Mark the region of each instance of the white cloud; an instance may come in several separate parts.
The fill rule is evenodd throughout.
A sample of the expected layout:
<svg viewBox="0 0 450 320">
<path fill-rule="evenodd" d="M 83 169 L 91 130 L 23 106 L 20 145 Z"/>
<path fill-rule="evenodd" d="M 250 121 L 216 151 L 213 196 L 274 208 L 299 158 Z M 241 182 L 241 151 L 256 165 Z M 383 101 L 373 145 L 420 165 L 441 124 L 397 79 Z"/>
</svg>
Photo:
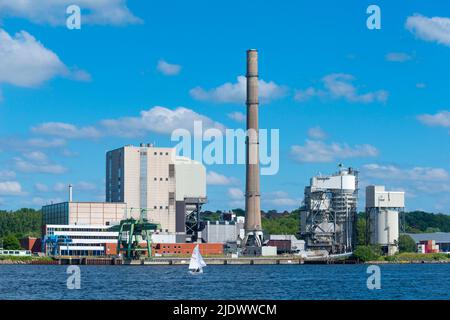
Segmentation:
<svg viewBox="0 0 450 320">
<path fill-rule="evenodd" d="M 228 177 L 224 175 L 218 173 L 214 171 L 208 171 L 206 176 L 206 180 L 208 185 L 226 185 L 237 184 L 238 182 L 237 178 L 232 177 Z"/>
<path fill-rule="evenodd" d="M 64 157 L 68 157 L 69 158 L 78 156 L 78 152 L 72 151 L 68 149 L 65 149 L 61 151 L 61 153 Z"/>
<path fill-rule="evenodd" d="M 396 180 L 428 181 L 444 181 L 449 180 L 450 176 L 449 172 L 442 168 L 422 167 L 405 168 L 401 168 L 397 166 L 391 165 L 367 164 L 363 166 L 364 171 L 364 175 L 373 178 Z"/>
<path fill-rule="evenodd" d="M 48 198 L 34 197 L 31 201 L 32 204 L 36 206 L 42 206 L 51 204 L 56 203 L 60 203 L 64 201 L 60 198 Z"/>
<path fill-rule="evenodd" d="M 67 190 L 68 190 L 68 185 L 70 184 L 67 184 L 59 182 L 60 183 L 56 183 L 53 187 L 53 190 L 57 192 L 61 192 Z"/>
<path fill-rule="evenodd" d="M 145 135 L 149 132 L 153 132 L 163 134 L 170 134 L 176 129 L 186 129 L 192 132 L 194 127 L 194 121 L 201 121 L 204 130 L 210 128 L 215 128 L 222 131 L 226 128 L 221 124 L 188 108 L 180 107 L 173 110 L 160 106 L 156 106 L 148 110 L 141 111 L 140 117 L 126 117 L 115 119 L 103 120 L 100 124 L 107 134 L 112 135 L 126 137 L 137 137 Z"/>
<path fill-rule="evenodd" d="M 245 198 L 244 194 L 242 190 L 238 188 L 229 188 L 227 192 L 229 200 L 229 205 L 236 207 L 243 207 L 245 204 Z"/>
<path fill-rule="evenodd" d="M 82 24 L 117 25 L 121 25 L 141 23 L 142 20 L 134 16 L 132 12 L 128 9 L 126 0 L 78 0 L 74 2 L 73 0 L 22 0 L 18 1 L 4 0 L 0 0 L 0 17 L 20 17 L 31 21 L 35 23 L 65 26 L 67 17 L 66 13 L 66 9 L 69 5 L 76 4 L 82 9 L 81 14 L 81 18 Z"/>
<path fill-rule="evenodd" d="M 306 101 L 312 98 L 317 97 L 325 99 L 344 99 L 349 102 L 356 103 L 368 103 L 379 102 L 383 103 L 387 101 L 388 97 L 388 92 L 384 90 L 375 91 L 362 94 L 358 93 L 358 88 L 353 85 L 354 78 L 352 75 L 340 73 L 328 75 L 322 78 L 323 89 L 319 89 L 312 87 L 302 90 L 296 90 L 295 99 L 301 102 Z"/>
<path fill-rule="evenodd" d="M 419 39 L 431 42 L 436 42 L 443 45 L 450 46 L 450 18 L 444 17 L 434 17 L 430 18 L 419 14 L 415 14 L 415 15 L 408 17 L 406 21 L 405 27 Z"/>
<path fill-rule="evenodd" d="M 231 200 L 243 200 L 244 198 L 244 194 L 242 190 L 238 188 L 229 188 L 228 191 L 228 195 Z"/>
<path fill-rule="evenodd" d="M 74 68 L 70 74 L 68 75 L 68 79 L 69 78 L 76 81 L 84 82 L 88 82 L 92 81 L 92 76 L 87 71 L 83 70 L 79 70 L 75 68 Z"/>
<path fill-rule="evenodd" d="M 18 157 L 13 159 L 15 163 L 14 164 L 17 171 L 28 173 L 36 173 L 57 174 L 61 174 L 67 171 L 67 168 L 61 165 L 57 164 L 53 164 L 46 161 L 41 161 L 35 162 L 31 161 Z"/>
<path fill-rule="evenodd" d="M 40 151 L 31 151 L 33 152 L 28 152 L 23 154 L 27 159 L 38 162 L 45 162 L 48 160 L 47 155 Z"/>
<path fill-rule="evenodd" d="M 300 162 L 334 162 L 335 160 L 342 159 L 364 157 L 374 157 L 378 155 L 378 150 L 374 147 L 368 144 L 356 145 L 352 147 L 347 144 L 343 144 L 335 143 L 327 144 L 322 141 L 318 141 L 306 140 L 306 144 L 304 146 L 294 145 L 291 148 L 291 154 L 295 161 Z"/>
<path fill-rule="evenodd" d="M 19 182 L 15 181 L 7 181 L 3 182 L 0 182 L 0 195 L 4 196 L 5 195 L 21 195 L 23 194 L 21 185 Z"/>
<path fill-rule="evenodd" d="M 236 84 L 228 82 L 212 89 L 206 90 L 200 87 L 197 87 L 190 90 L 190 94 L 194 99 L 202 101 L 210 101 L 218 103 L 235 103 L 244 104 L 246 97 L 246 76 L 238 76 Z M 279 85 L 272 81 L 268 82 L 261 79 L 259 82 L 259 96 L 262 102 L 270 102 L 270 101 L 282 98 L 287 95 L 287 87 Z"/>
<path fill-rule="evenodd" d="M 14 171 L 8 170 L 0 170 L 0 180 L 5 180 L 12 179 L 16 177 L 16 173 Z"/>
<path fill-rule="evenodd" d="M 325 139 L 327 136 L 326 132 L 321 129 L 320 127 L 316 126 L 317 127 L 313 127 L 308 130 L 308 135 L 310 138 L 317 139 Z"/>
<path fill-rule="evenodd" d="M 186 129 L 193 132 L 195 121 L 201 122 L 203 129 L 215 128 L 222 131 L 225 130 L 225 126 L 220 123 L 213 120 L 206 116 L 184 107 L 179 107 L 173 110 L 160 106 L 141 111 L 139 117 L 125 117 L 114 119 L 108 119 L 102 120 L 96 125 L 80 127 L 73 124 L 57 122 L 51 122 L 43 123 L 31 129 L 32 132 L 47 135 L 68 139 L 83 138 L 92 139 L 109 136 L 129 137 L 139 137 L 144 136 L 150 132 L 162 134 L 170 134 L 176 129 Z"/>
<path fill-rule="evenodd" d="M 80 181 L 80 182 L 74 184 L 74 189 L 84 191 L 92 191 L 97 189 L 97 185 L 93 183 L 84 181 Z"/>
<path fill-rule="evenodd" d="M 31 147 L 42 148 L 55 148 L 62 147 L 66 145 L 66 141 L 63 139 L 57 139 L 59 138 L 52 139 L 33 138 L 26 140 L 26 144 Z"/>
<path fill-rule="evenodd" d="M 448 128 L 450 129 L 450 111 L 442 111 L 435 114 L 425 114 L 417 116 L 417 119 L 424 124 L 428 126 L 434 126 Z"/>
<path fill-rule="evenodd" d="M 31 35 L 24 31 L 17 33 L 12 37 L 4 30 L 0 28 L 0 84 L 4 83 L 22 87 L 36 87 L 53 78 L 59 76 L 66 77 L 75 80 L 84 80 L 88 72 L 78 70 L 74 71 L 70 70 L 59 58 L 55 53 L 45 47 Z M 85 77 L 80 77 L 81 73 Z"/>
<path fill-rule="evenodd" d="M 264 202 L 265 206 L 271 205 L 273 206 L 286 208 L 287 207 L 291 208 L 294 207 L 299 207 L 301 202 L 299 199 L 294 199 L 290 197 L 288 193 L 284 191 L 276 191 L 265 194 L 262 200 Z"/>
<path fill-rule="evenodd" d="M 163 74 L 169 76 L 177 75 L 179 74 L 181 70 L 181 66 L 176 64 L 171 64 L 162 59 L 160 61 L 159 59 L 157 66 L 157 70 Z"/>
<path fill-rule="evenodd" d="M 79 181 L 79 182 L 71 184 L 74 192 L 81 191 L 92 191 L 97 190 L 97 185 L 94 183 L 83 181 Z M 64 192 L 68 191 L 68 187 L 70 183 L 57 182 L 53 187 L 53 190 L 57 192 Z"/>
<path fill-rule="evenodd" d="M 387 54 L 386 53 L 385 59 L 390 62 L 405 62 L 411 60 L 412 60 L 412 56 L 409 55 L 409 54 L 401 52 L 392 52 Z"/>
<path fill-rule="evenodd" d="M 56 76 L 64 75 L 68 72 L 67 68 L 60 60 L 56 54 L 46 48 L 31 35 L 23 30 L 12 37 L 5 31 L 0 28 L 0 83 L 6 83 L 23 87 L 35 87 Z"/>
<path fill-rule="evenodd" d="M 67 139 L 84 138 L 97 138 L 101 135 L 99 131 L 95 128 L 91 126 L 83 127 L 78 127 L 72 124 L 65 123 L 59 122 L 47 122 L 32 128 L 31 131 L 35 133 L 54 136 Z"/>
<path fill-rule="evenodd" d="M 233 112 L 226 115 L 233 120 L 237 122 L 238 122 L 242 123 L 246 121 L 246 115 L 244 113 L 240 112 Z"/>
<path fill-rule="evenodd" d="M 420 82 L 421 83 L 417 83 L 416 86 L 418 89 L 422 89 L 426 88 L 426 83 Z"/>
<path fill-rule="evenodd" d="M 45 184 L 41 183 L 35 183 L 35 185 L 34 186 L 37 191 L 42 192 L 47 192 L 49 191 L 49 187 Z"/>
</svg>

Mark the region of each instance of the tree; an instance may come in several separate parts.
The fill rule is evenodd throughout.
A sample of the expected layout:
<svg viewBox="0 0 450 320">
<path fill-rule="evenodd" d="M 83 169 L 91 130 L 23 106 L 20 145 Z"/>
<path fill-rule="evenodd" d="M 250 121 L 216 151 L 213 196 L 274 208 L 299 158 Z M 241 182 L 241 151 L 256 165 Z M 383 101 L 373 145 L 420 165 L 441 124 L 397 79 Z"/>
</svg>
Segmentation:
<svg viewBox="0 0 450 320">
<path fill-rule="evenodd" d="M 414 240 L 408 235 L 403 234 L 405 235 L 399 235 L 398 245 L 399 243 L 399 249 L 400 253 L 405 252 L 415 252 L 416 250 L 416 244 Z"/>
<path fill-rule="evenodd" d="M 368 246 L 358 246 L 354 251 L 353 255 L 359 260 L 364 262 L 369 261 L 374 261 L 379 259 L 381 255 L 381 248 L 378 246 L 374 245 L 370 245 Z"/>
<path fill-rule="evenodd" d="M 21 249 L 20 243 L 16 236 L 12 234 L 9 234 L 4 237 L 3 238 L 3 248 L 7 250 L 17 250 Z"/>
<path fill-rule="evenodd" d="M 357 231 L 357 244 L 360 245 L 365 245 L 366 241 L 366 220 L 364 214 L 359 214 L 357 220 L 356 233 Z"/>
</svg>

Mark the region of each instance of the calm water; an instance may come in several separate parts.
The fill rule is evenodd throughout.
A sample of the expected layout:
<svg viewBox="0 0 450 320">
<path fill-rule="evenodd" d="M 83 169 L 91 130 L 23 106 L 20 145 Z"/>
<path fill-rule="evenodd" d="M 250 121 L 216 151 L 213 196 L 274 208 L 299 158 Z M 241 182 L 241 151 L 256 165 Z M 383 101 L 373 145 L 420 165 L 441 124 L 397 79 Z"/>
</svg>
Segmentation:
<svg viewBox="0 0 450 320">
<path fill-rule="evenodd" d="M 298 265 L 258 266 L 208 266 L 202 275 L 192 276 L 187 272 L 186 267 L 178 266 L 81 266 L 81 290 L 69 290 L 66 285 L 67 277 L 65 266 L 0 265 L 0 299 L 199 299 L 248 299 L 248 287 L 254 292 L 259 292 L 260 299 L 450 299 L 450 264 L 431 265 L 427 264 L 415 265 L 381 265 L 381 290 L 369 290 L 366 285 L 367 277 L 365 265 Z"/>
</svg>

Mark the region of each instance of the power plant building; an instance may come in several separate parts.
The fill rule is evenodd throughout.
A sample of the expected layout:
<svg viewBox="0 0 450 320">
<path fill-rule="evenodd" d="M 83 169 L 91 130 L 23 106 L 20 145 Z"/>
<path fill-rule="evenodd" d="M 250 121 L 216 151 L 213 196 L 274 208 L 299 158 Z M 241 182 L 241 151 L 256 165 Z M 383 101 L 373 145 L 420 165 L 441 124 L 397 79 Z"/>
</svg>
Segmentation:
<svg viewBox="0 0 450 320">
<path fill-rule="evenodd" d="M 126 216 L 127 206 L 125 203 L 86 202 L 76 202 L 68 201 L 68 202 L 46 205 L 42 207 L 42 224 L 45 225 L 111 225 L 118 223 Z"/>
<path fill-rule="evenodd" d="M 201 236 L 202 234 L 202 238 L 205 242 L 214 243 L 219 243 L 236 242 L 238 238 L 239 232 L 239 228 L 238 224 L 234 221 L 217 221 L 213 222 L 207 221 L 205 227 L 202 231 Z"/>
<path fill-rule="evenodd" d="M 132 217 L 137 218 L 142 216 L 152 222 L 159 223 L 163 232 L 186 232 L 186 223 L 191 212 L 198 211 L 201 205 L 206 202 L 206 168 L 200 163 L 184 157 L 176 157 L 175 148 L 160 148 L 147 143 L 139 146 L 130 145 L 107 152 L 106 157 L 106 202 L 126 202 Z"/>
<path fill-rule="evenodd" d="M 400 220 L 400 213 L 404 211 L 405 201 L 404 192 L 398 191 L 386 191 L 384 186 L 373 186 L 366 186 L 366 233 L 369 238 L 365 240 L 371 244 L 376 244 L 381 246 L 384 252 L 390 255 L 395 254 L 398 250 L 398 244 Z"/>
<path fill-rule="evenodd" d="M 305 187 L 304 198 L 304 204 L 300 211 L 301 224 L 300 231 L 301 238 L 305 241 L 306 250 L 325 250 L 331 253 L 342 253 L 351 252 L 354 248 L 356 244 L 356 227 L 358 196 L 358 172 L 350 168 L 341 168 L 337 173 L 327 176 L 317 176 L 312 178 L 309 186 Z"/>
</svg>

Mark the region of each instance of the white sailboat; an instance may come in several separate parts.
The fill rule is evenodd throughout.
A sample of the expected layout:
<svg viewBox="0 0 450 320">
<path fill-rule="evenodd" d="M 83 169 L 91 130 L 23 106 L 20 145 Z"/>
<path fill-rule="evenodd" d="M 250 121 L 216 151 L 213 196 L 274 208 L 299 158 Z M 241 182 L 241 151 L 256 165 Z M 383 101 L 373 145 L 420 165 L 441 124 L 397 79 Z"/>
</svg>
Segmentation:
<svg viewBox="0 0 450 320">
<path fill-rule="evenodd" d="M 189 272 L 192 274 L 199 274 L 203 273 L 203 269 L 202 268 L 206 266 L 206 264 L 201 255 L 199 249 L 199 245 L 196 245 L 196 246 L 193 251 L 190 261 L 189 268 Z"/>
</svg>

